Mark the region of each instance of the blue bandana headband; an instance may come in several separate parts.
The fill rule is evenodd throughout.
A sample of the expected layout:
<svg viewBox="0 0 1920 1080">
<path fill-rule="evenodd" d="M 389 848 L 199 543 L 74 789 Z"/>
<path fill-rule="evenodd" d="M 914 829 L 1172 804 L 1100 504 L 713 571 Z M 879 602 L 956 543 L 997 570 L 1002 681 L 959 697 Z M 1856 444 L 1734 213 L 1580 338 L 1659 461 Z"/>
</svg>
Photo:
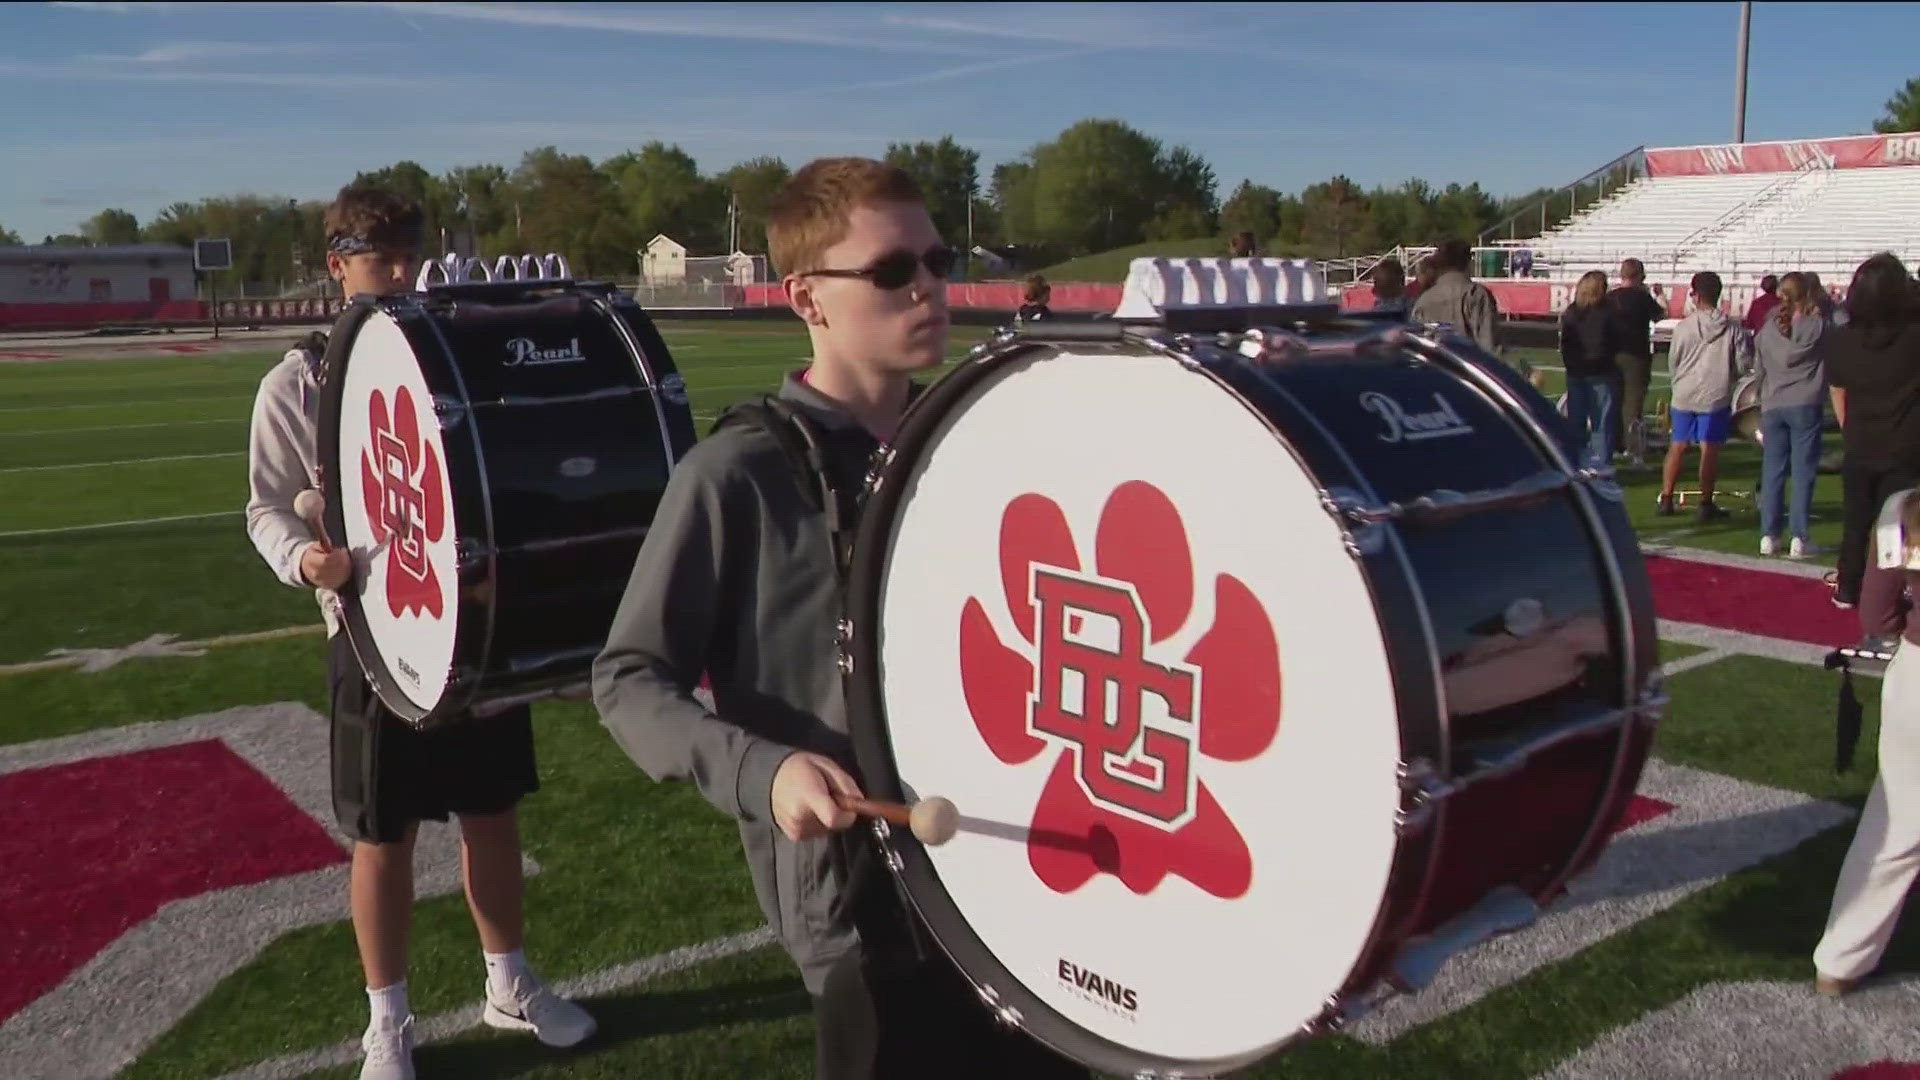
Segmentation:
<svg viewBox="0 0 1920 1080">
<path fill-rule="evenodd" d="M 348 256 L 375 251 L 377 246 L 365 236 L 343 235 L 332 238 L 328 244 L 328 251 L 344 256 Z"/>
</svg>

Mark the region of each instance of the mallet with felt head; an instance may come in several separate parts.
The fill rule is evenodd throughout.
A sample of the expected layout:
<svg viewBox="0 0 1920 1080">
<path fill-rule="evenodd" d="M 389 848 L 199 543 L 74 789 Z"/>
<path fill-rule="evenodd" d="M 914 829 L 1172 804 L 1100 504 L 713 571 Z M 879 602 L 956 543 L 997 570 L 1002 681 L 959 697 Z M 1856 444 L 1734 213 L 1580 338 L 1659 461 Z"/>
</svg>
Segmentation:
<svg viewBox="0 0 1920 1080">
<path fill-rule="evenodd" d="M 946 798 L 935 796 L 915 802 L 911 807 L 895 802 L 840 797 L 838 801 L 843 808 L 866 817 L 882 819 L 894 825 L 905 827 L 922 843 L 929 846 L 939 846 L 951 839 L 957 831 L 959 816 L 954 803 Z"/>
</svg>

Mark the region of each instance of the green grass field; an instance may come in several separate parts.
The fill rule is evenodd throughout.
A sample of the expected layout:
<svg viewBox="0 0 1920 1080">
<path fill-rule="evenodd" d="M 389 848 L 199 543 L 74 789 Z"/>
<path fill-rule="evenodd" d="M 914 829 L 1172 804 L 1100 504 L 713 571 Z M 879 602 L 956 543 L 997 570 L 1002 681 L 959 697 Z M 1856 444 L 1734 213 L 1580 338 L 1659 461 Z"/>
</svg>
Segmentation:
<svg viewBox="0 0 1920 1080">
<path fill-rule="evenodd" d="M 318 623 L 311 595 L 276 584 L 244 536 L 246 426 L 255 385 L 278 352 L 0 365 L 0 666 L 42 660 L 55 648 L 123 646 L 161 632 L 192 640 Z M 1618 1025 L 1717 980 L 1803 979 L 1849 829 L 1835 829 L 1782 857 L 1729 878 L 1618 934 L 1380 1048 L 1343 1036 L 1320 1041 L 1251 1072 L 1258 1077 L 1528 1077 Z M 527 884 L 529 953 L 549 979 L 562 979 L 758 927 L 760 920 L 732 827 L 686 785 L 653 785 L 619 753 L 584 703 L 536 706 L 542 789 L 522 810 L 527 848 L 544 869 Z M 591 1002 L 603 1030 L 586 1049 L 560 1056 L 528 1041 L 472 1032 L 418 1052 L 422 1077 L 810 1077 L 812 1029 L 808 1000 L 783 952 L 764 948 L 680 971 Z M 1862 741 L 1862 764 L 1843 777 L 1828 770 L 1833 682 L 1816 668 L 1736 656 L 1673 677 L 1673 703 L 1655 751 L 1661 759 L 1858 806 L 1873 775 L 1873 732 Z M 213 648 L 204 656 L 136 660 L 93 675 L 66 668 L 0 674 L 0 745 L 274 701 L 301 701 L 325 713 L 321 639 L 314 635 Z M 344 920 L 286 934 L 224 983 L 123 1075 L 146 1080 L 220 1076 L 270 1058 L 357 1038 L 366 1016 L 351 928 Z M 790 328 L 662 322 L 703 428 L 728 402 L 769 388 L 806 353 L 805 338 Z M 462 898 L 448 895 L 420 902 L 413 936 L 412 1003 L 422 1017 L 473 1001 L 479 989 L 476 944 Z M 1756 515 L 1736 501 L 1734 518 L 1711 527 L 1652 516 L 1656 474 L 1626 476 L 1634 520 L 1647 538 L 1748 554 L 1755 550 Z M 1820 478 L 1815 540 L 1838 541 L 1838 477 Z M 1758 453 L 1737 444 L 1726 453 L 1727 486 L 1753 488 Z M 1920 934 L 1899 935 L 1889 965 L 1905 971 L 1920 961 Z M 1878 684 L 1863 679 L 1860 689 L 1873 718 Z M 178 520 L 75 531 L 84 527 L 151 518 Z M 958 330 L 952 351 L 962 353 L 976 332 Z M 314 1075 L 352 1077 L 352 1066 Z M 1669 644 L 1669 660 L 1694 651 Z"/>
</svg>

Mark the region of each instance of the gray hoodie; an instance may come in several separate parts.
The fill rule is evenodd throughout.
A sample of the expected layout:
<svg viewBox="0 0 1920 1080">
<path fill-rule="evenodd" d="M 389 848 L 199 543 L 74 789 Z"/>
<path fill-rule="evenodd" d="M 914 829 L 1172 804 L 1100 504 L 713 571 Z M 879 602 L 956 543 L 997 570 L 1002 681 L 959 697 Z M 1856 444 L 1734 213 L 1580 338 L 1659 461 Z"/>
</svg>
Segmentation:
<svg viewBox="0 0 1920 1080">
<path fill-rule="evenodd" d="M 1672 378 L 1672 409 L 1699 413 L 1709 413 L 1731 406 L 1733 378 L 1751 366 L 1751 350 L 1743 327 L 1721 311 L 1695 308 L 1673 331 L 1669 361 Z"/>
<path fill-rule="evenodd" d="M 1794 318 L 1790 332 L 1780 330 L 1776 312 L 1769 315 L 1754 339 L 1761 376 L 1761 407 L 1763 412 L 1788 407 L 1818 405 L 1824 402 L 1829 387 L 1821 342 L 1827 323 L 1817 312 Z"/>
<path fill-rule="evenodd" d="M 654 780 L 691 779 L 712 805 L 736 821 L 757 897 L 764 913 L 817 996 L 834 961 L 861 941 L 840 899 L 848 882 L 835 837 L 790 842 L 773 821 L 770 800 L 773 778 L 781 763 L 797 749 L 817 752 L 853 767 L 838 654 L 839 587 L 832 542 L 822 516 L 809 509 L 788 459 L 772 435 L 758 429 L 730 428 L 703 438 L 675 467 L 644 542 L 603 651 L 593 667 L 593 694 L 603 722 L 621 748 Z M 826 429 L 858 428 L 857 422 L 831 401 L 789 374 L 779 395 Z M 712 678 L 712 707 L 693 692 L 704 671 Z"/>
</svg>

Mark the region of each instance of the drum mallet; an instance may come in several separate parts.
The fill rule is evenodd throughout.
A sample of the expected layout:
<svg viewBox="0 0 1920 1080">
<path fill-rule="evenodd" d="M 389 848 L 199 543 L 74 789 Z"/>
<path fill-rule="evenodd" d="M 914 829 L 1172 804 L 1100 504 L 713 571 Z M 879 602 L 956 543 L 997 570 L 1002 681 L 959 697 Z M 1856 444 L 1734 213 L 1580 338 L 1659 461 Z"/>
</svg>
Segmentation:
<svg viewBox="0 0 1920 1080">
<path fill-rule="evenodd" d="M 295 513 L 310 525 L 319 537 L 323 545 L 329 546 L 324 528 L 323 517 L 325 506 L 324 496 L 317 489 L 309 488 L 301 491 L 295 498 L 293 506 Z"/>
<path fill-rule="evenodd" d="M 928 846 L 939 846 L 951 839 L 958 830 L 958 813 L 954 803 L 945 798 L 936 796 L 916 802 L 910 807 L 895 802 L 841 797 L 837 799 L 842 808 L 863 816 L 885 820 L 893 825 L 905 827 L 922 843 Z"/>
</svg>

